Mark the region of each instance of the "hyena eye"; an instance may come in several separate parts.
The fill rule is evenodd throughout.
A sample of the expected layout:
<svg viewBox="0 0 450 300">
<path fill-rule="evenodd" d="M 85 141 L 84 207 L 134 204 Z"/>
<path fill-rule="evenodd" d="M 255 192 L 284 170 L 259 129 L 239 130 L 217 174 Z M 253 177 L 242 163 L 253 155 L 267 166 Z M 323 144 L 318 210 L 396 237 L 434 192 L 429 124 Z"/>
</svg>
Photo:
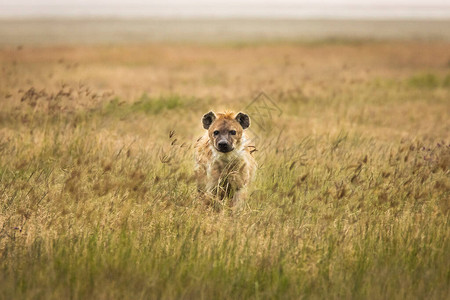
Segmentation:
<svg viewBox="0 0 450 300">
<path fill-rule="evenodd" d="M 219 131 L 217 130 L 213 132 L 214 135 L 218 135 L 219 133 Z"/>
<path fill-rule="evenodd" d="M 236 131 L 235 130 L 231 130 L 230 133 L 232 135 L 236 135 Z"/>
</svg>

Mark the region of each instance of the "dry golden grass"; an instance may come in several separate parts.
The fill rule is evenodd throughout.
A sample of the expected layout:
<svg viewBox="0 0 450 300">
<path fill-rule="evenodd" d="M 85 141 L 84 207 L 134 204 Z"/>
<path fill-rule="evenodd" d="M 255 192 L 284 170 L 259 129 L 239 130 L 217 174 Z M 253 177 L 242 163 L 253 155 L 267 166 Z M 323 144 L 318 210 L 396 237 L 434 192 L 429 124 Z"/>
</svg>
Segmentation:
<svg viewBox="0 0 450 300">
<path fill-rule="evenodd" d="M 160 44 L 132 46 L 3 47 L 0 51 L 1 78 L 0 85 L 0 299 L 50 299 L 245 298 L 295 298 L 444 299 L 450 297 L 450 192 L 450 44 L 445 42 L 363 42 L 293 43 L 187 45 Z M 214 211 L 198 203 L 193 174 L 192 144 L 202 132 L 200 117 L 211 109 L 218 111 L 226 108 L 248 111 L 255 122 L 252 127 L 260 169 L 246 208 L 240 211 Z M 268 102 L 273 114 L 256 110 L 264 104 L 262 98 L 250 103 L 263 90 L 276 104 Z"/>
</svg>

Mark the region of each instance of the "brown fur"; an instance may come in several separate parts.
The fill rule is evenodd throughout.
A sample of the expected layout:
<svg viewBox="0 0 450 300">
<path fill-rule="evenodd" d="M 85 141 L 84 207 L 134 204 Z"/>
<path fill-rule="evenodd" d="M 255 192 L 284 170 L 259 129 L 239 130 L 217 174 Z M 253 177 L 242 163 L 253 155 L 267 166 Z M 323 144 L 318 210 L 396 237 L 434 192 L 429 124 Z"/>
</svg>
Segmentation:
<svg viewBox="0 0 450 300">
<path fill-rule="evenodd" d="M 232 205 L 241 204 L 246 195 L 247 186 L 253 179 L 257 166 L 256 162 L 251 153 L 253 148 L 248 145 L 248 140 L 244 131 L 250 124 L 250 120 L 247 115 L 240 113 L 236 114 L 232 112 L 219 113 L 216 115 L 211 112 L 203 116 L 203 121 L 204 127 L 207 131 L 204 136 L 198 139 L 195 147 L 196 171 L 195 169 L 198 182 L 198 190 L 203 193 L 208 201 L 229 199 Z M 220 151 L 219 143 L 227 143 L 229 147 L 228 152 L 224 153 Z"/>
</svg>

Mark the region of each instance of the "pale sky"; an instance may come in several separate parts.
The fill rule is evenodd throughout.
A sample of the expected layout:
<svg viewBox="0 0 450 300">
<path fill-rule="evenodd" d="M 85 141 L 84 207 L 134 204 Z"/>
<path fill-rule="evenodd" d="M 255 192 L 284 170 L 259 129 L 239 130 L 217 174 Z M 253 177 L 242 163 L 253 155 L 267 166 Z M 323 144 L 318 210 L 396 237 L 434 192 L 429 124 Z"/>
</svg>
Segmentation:
<svg viewBox="0 0 450 300">
<path fill-rule="evenodd" d="M 17 16 L 24 17 L 46 16 L 77 17 L 89 16 L 118 17 L 254 17 L 323 18 L 445 18 L 450 18 L 450 0 L 319 0 L 315 1 L 311 0 L 216 0 L 164 0 L 160 1 L 152 0 L 0 0 L 0 17 L 13 17 Z"/>
</svg>

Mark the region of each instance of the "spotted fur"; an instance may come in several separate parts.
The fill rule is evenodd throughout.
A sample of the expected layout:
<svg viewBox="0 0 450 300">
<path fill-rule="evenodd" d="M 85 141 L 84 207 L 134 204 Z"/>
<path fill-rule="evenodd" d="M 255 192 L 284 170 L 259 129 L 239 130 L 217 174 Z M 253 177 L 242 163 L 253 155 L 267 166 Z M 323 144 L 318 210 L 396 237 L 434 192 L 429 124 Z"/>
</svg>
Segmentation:
<svg viewBox="0 0 450 300">
<path fill-rule="evenodd" d="M 252 155 L 254 148 L 248 144 L 249 142 L 244 130 L 250 126 L 250 119 L 246 114 L 230 112 L 217 113 L 217 115 L 212 112 L 205 114 L 202 119 L 203 127 L 207 130 L 203 136 L 198 139 L 195 148 L 195 155 L 196 165 L 195 169 L 198 185 L 198 190 L 202 193 L 207 196 L 208 201 L 216 199 L 222 200 L 229 199 L 231 205 L 240 205 L 246 196 L 247 187 L 253 180 L 257 166 L 256 162 Z M 219 145 L 227 144 L 226 149 Z"/>
</svg>

